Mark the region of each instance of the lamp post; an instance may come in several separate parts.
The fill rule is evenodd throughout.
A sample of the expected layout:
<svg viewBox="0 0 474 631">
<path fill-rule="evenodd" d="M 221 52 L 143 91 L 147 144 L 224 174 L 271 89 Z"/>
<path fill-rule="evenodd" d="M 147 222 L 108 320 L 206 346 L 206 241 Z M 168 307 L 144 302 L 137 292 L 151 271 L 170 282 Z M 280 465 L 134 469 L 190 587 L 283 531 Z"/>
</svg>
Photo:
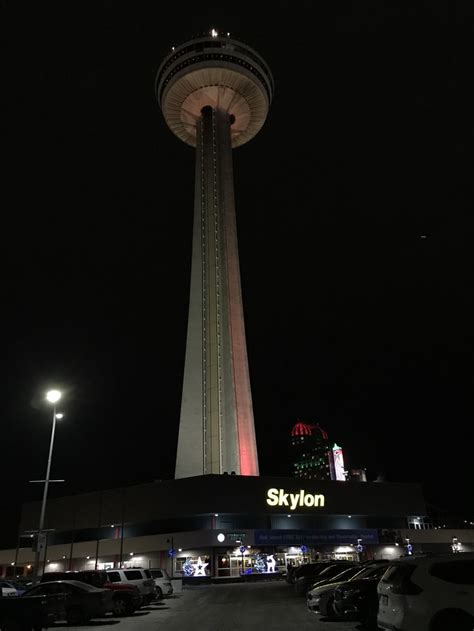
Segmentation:
<svg viewBox="0 0 474 631">
<path fill-rule="evenodd" d="M 174 558 L 176 555 L 176 551 L 174 547 L 174 541 L 173 536 L 169 537 L 166 541 L 171 544 L 171 548 L 168 551 L 168 555 L 170 559 L 170 568 L 171 578 L 175 577 L 174 576 Z"/>
<path fill-rule="evenodd" d="M 50 473 L 56 425 L 56 420 L 62 418 L 62 414 L 56 413 L 56 404 L 62 396 L 60 391 L 56 390 L 51 390 L 46 393 L 46 400 L 53 405 L 53 420 L 48 459 L 47 465 L 46 476 L 44 482 L 44 487 L 41 508 L 39 524 L 37 536 L 37 542 L 35 554 L 34 569 L 34 576 L 38 578 L 39 565 L 43 534 L 44 522 L 49 483 L 50 483 Z"/>
</svg>

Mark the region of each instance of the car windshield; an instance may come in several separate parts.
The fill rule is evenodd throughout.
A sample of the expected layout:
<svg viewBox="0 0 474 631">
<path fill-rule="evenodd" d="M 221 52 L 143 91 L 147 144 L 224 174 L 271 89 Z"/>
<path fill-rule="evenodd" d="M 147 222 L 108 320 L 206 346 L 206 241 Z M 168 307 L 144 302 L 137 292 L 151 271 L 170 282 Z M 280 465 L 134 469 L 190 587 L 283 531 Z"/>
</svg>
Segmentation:
<svg viewBox="0 0 474 631">
<path fill-rule="evenodd" d="M 351 580 L 356 580 L 381 576 L 385 573 L 388 565 L 382 564 L 378 564 L 376 565 L 367 567 L 362 570 L 357 574 L 353 576 Z"/>
<path fill-rule="evenodd" d="M 327 578 L 330 578 L 335 576 L 341 572 L 341 566 L 333 565 L 331 565 L 323 570 L 320 574 L 321 579 L 323 580 Z"/>
<path fill-rule="evenodd" d="M 352 577 L 358 574 L 362 571 L 360 567 L 361 566 L 355 566 L 346 569 L 335 576 L 333 578 L 334 582 L 347 580 Z"/>
<path fill-rule="evenodd" d="M 321 569 L 325 569 L 325 566 L 321 564 L 308 564 L 297 567 L 296 574 L 298 578 L 304 576 L 309 575 L 323 570 Z"/>
</svg>

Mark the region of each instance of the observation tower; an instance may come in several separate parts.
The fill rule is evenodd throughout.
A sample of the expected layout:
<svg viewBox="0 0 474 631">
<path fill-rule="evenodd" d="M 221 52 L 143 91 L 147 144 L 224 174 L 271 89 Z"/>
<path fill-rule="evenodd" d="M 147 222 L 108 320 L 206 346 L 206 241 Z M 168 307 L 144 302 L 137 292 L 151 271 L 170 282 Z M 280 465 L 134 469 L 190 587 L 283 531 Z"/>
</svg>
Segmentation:
<svg viewBox="0 0 474 631">
<path fill-rule="evenodd" d="M 263 58 L 249 46 L 213 29 L 210 34 L 174 47 L 159 67 L 156 80 L 156 95 L 167 125 L 176 136 L 196 150 L 194 218 L 190 298 L 184 375 L 175 477 L 179 478 L 211 474 L 259 475 L 259 473 L 243 314 L 233 184 L 232 149 L 249 141 L 258 133 L 266 118 L 273 96 L 273 77 Z"/>
</svg>

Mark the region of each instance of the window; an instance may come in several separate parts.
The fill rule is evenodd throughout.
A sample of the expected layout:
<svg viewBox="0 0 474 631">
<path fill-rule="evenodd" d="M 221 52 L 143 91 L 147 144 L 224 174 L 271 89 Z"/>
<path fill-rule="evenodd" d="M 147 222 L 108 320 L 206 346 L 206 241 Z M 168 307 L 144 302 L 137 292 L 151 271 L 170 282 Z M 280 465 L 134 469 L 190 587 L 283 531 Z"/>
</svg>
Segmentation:
<svg viewBox="0 0 474 631">
<path fill-rule="evenodd" d="M 357 575 L 357 579 L 362 578 L 366 578 L 373 577 L 375 578 L 380 577 L 384 574 L 387 569 L 387 565 L 383 564 L 377 565 L 365 568 Z"/>
<path fill-rule="evenodd" d="M 120 573 L 118 572 L 107 572 L 108 578 L 110 582 L 120 582 L 121 580 Z"/>
<path fill-rule="evenodd" d="M 143 578 L 141 571 L 137 570 L 126 570 L 124 573 L 127 580 L 138 580 Z"/>
<path fill-rule="evenodd" d="M 381 580 L 384 583 L 398 586 L 402 584 L 404 580 L 410 578 L 414 571 L 416 567 L 412 564 L 404 563 L 400 564 L 394 565 L 388 568 L 384 574 Z"/>
<path fill-rule="evenodd" d="M 152 570 L 151 573 L 152 577 L 155 578 L 163 578 L 163 574 L 161 570 Z"/>
<path fill-rule="evenodd" d="M 181 572 L 183 571 L 182 568 L 184 564 L 186 561 L 186 557 L 175 558 L 175 564 L 176 572 Z"/>
<path fill-rule="evenodd" d="M 474 585 L 474 560 L 466 560 L 454 561 L 433 564 L 429 571 L 430 575 L 449 583 L 457 584 Z"/>
<path fill-rule="evenodd" d="M 64 583 L 61 586 L 61 592 L 72 594 L 80 590 L 78 590 L 77 586 Z"/>
<path fill-rule="evenodd" d="M 64 593 L 64 590 L 61 584 L 53 583 L 51 584 L 46 584 L 42 587 L 44 588 L 37 593 L 40 594 L 47 594 L 47 595 L 51 594 Z"/>
<path fill-rule="evenodd" d="M 46 594 L 44 586 L 41 586 L 41 585 L 28 590 L 27 596 L 36 596 Z"/>
</svg>

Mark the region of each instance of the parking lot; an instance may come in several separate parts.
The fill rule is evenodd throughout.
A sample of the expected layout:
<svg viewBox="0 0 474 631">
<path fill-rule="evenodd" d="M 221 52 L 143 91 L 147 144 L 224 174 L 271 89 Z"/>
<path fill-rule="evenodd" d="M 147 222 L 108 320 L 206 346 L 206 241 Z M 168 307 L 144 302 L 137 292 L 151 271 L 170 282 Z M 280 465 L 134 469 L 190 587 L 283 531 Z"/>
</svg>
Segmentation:
<svg viewBox="0 0 474 631">
<path fill-rule="evenodd" d="M 122 618 L 108 618 L 92 621 L 87 625 L 79 627 L 57 624 L 57 628 L 79 629 L 83 631 L 102 628 L 106 631 L 111 628 L 117 631 L 147 631 L 162 629 L 169 631 L 179 631 L 195 629 L 197 631 L 242 631 L 247 629 L 262 631 L 350 631 L 363 628 L 357 623 L 343 622 L 320 622 L 318 617 L 308 612 L 304 598 L 296 597 L 287 583 L 283 581 L 270 581 L 259 583 L 192 586 L 177 590 L 173 596 L 138 610 L 133 616 Z"/>
</svg>

